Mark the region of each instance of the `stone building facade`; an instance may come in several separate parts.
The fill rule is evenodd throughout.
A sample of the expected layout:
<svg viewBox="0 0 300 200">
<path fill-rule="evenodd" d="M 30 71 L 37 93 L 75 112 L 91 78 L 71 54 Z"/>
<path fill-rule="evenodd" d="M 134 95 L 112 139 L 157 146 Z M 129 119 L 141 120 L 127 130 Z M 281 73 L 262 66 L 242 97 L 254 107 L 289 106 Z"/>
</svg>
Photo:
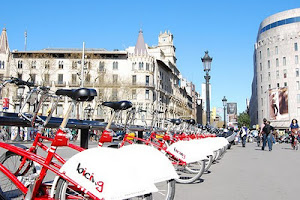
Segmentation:
<svg viewBox="0 0 300 200">
<path fill-rule="evenodd" d="M 118 50 L 110 51 L 103 49 L 85 49 L 84 53 L 85 57 L 84 74 L 84 87 L 97 89 L 98 96 L 93 102 L 89 102 L 84 103 L 83 108 L 90 107 L 89 118 L 102 121 L 106 121 L 110 115 L 110 110 L 101 106 L 101 103 L 105 101 L 113 101 L 128 100 L 132 102 L 135 107 L 147 110 L 147 112 L 136 115 L 137 119 L 136 124 L 145 124 L 150 125 L 153 111 L 158 110 L 164 112 L 158 115 L 159 121 L 157 125 L 162 126 L 162 119 L 170 118 L 187 117 L 196 118 L 196 107 L 197 99 L 194 84 L 183 79 L 176 65 L 175 47 L 173 43 L 173 35 L 169 32 L 160 33 L 158 40 L 158 45 L 150 47 L 144 42 L 143 32 L 140 29 L 136 45 L 123 50 Z M 37 51 L 10 51 L 8 45 L 8 41 L 5 28 L 3 29 L 0 42 L 0 61 L 4 61 L 3 68 L 0 68 L 0 76 L 5 77 L 9 76 L 18 77 L 24 80 L 30 80 L 34 82 L 38 85 L 49 86 L 52 91 L 63 88 L 78 88 L 81 84 L 80 76 L 82 67 L 81 68 L 82 49 L 45 49 Z M 11 102 L 10 112 L 17 112 L 19 107 L 18 104 L 20 97 L 16 95 L 16 85 L 3 88 L 2 96 L 9 97 Z M 53 116 L 63 117 L 68 99 L 62 99 Z M 83 116 L 79 111 L 79 107 L 72 112 L 72 118 L 77 118 Z M 51 102 L 46 102 L 40 113 L 45 114 Z"/>
</svg>

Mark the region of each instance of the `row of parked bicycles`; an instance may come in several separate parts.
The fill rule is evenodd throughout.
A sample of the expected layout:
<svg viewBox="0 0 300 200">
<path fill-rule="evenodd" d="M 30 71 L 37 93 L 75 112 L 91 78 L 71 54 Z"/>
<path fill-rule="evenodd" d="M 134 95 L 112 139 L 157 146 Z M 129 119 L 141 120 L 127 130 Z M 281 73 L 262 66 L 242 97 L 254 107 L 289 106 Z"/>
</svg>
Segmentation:
<svg viewBox="0 0 300 200">
<path fill-rule="evenodd" d="M 198 181 L 203 173 L 207 172 L 213 163 L 222 158 L 229 144 L 228 140 L 224 137 L 217 137 L 197 125 L 194 120 L 169 119 L 167 129 L 163 130 L 146 127 L 150 134 L 143 137 L 138 137 L 133 133 L 131 123 L 134 119 L 135 113 L 144 111 L 132 108 L 132 103 L 128 101 L 112 102 L 102 102 L 103 106 L 111 108 L 112 114 L 99 138 L 98 147 L 86 149 L 69 142 L 67 125 L 71 112 L 79 102 L 91 101 L 98 95 L 94 89 L 83 88 L 75 89 L 59 89 L 54 93 L 45 87 L 35 87 L 32 83 L 15 78 L 11 78 L 1 83 L 0 90 L 7 84 L 23 85 L 28 86 L 30 90 L 25 99 L 25 103 L 35 95 L 37 105 L 32 113 L 23 112 L 23 106 L 19 112 L 19 117 L 30 122 L 31 125 L 39 130 L 32 144 L 29 148 L 23 146 L 0 142 L 0 147 L 5 150 L 0 159 L 0 200 L 17 199 L 39 199 L 95 199 L 99 200 L 118 199 L 159 199 L 169 200 L 174 199 L 175 191 L 175 183 L 190 184 Z M 43 129 L 49 121 L 57 103 L 53 104 L 48 116 L 43 118 L 37 114 L 46 98 L 52 98 L 58 100 L 61 96 L 71 98 L 68 109 L 53 139 L 43 135 Z M 125 131 L 124 137 L 118 144 L 112 143 L 114 131 L 112 129 L 116 116 L 123 111 L 127 112 L 126 122 L 120 128 Z M 61 147 L 69 148 L 79 152 L 67 160 L 56 150 Z M 51 182 L 45 181 L 46 175 L 52 172 L 56 176 Z M 42 156 L 42 151 L 46 152 L 46 156 Z"/>
</svg>

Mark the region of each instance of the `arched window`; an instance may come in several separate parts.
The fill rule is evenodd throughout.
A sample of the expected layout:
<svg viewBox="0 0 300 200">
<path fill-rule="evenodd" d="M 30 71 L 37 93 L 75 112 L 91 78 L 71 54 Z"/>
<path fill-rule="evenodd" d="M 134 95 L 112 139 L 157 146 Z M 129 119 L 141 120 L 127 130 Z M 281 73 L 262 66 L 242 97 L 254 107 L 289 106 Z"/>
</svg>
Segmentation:
<svg viewBox="0 0 300 200">
<path fill-rule="evenodd" d="M 113 70 L 118 70 L 118 62 L 114 61 L 116 62 L 113 62 Z"/>
<path fill-rule="evenodd" d="M 85 81 L 88 83 L 90 83 L 90 74 L 87 74 L 85 77 Z"/>
<path fill-rule="evenodd" d="M 32 61 L 31 63 L 31 67 L 32 69 L 36 69 L 36 61 Z"/>
<path fill-rule="evenodd" d="M 77 69 L 77 63 L 78 62 L 74 61 L 72 63 L 72 69 Z"/>
<path fill-rule="evenodd" d="M 105 69 L 104 70 L 105 65 L 103 61 L 100 61 L 99 64 L 99 71 L 103 72 Z"/>
<path fill-rule="evenodd" d="M 91 69 L 91 64 L 89 60 L 86 64 L 86 69 Z"/>
<path fill-rule="evenodd" d="M 22 69 L 22 63 L 23 65 L 22 61 L 18 61 L 18 69 Z"/>
<path fill-rule="evenodd" d="M 45 62 L 45 69 L 49 69 L 50 67 L 50 61 L 48 60 L 46 61 Z"/>
<path fill-rule="evenodd" d="M 59 61 L 59 69 L 63 69 L 63 61 Z"/>
<path fill-rule="evenodd" d="M 136 68 L 136 62 L 133 62 L 132 65 L 132 70 L 134 71 Z"/>
<path fill-rule="evenodd" d="M 143 62 L 139 62 L 139 70 L 143 70 L 144 64 Z"/>
</svg>

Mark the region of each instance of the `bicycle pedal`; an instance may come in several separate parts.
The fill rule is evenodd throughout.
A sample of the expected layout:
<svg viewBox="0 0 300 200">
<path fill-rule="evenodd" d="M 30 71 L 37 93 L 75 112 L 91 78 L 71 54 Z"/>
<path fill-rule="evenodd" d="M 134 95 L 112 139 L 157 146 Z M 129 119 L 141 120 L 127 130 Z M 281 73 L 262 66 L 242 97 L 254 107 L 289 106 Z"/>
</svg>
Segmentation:
<svg viewBox="0 0 300 200">
<path fill-rule="evenodd" d="M 40 174 L 35 173 L 33 174 L 32 174 L 27 177 L 23 177 L 21 182 L 23 183 L 25 187 L 27 187 L 34 184 L 39 175 Z"/>
</svg>

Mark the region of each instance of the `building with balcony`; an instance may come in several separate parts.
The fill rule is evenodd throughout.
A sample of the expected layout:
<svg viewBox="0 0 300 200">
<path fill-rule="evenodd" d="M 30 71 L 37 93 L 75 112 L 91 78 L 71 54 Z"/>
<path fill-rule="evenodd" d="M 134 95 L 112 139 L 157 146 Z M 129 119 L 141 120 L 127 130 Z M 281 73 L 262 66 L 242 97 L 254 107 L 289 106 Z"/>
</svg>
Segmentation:
<svg viewBox="0 0 300 200">
<path fill-rule="evenodd" d="M 128 100 L 132 102 L 135 107 L 147 110 L 146 113 L 137 114 L 136 124 L 145 124 L 150 125 L 152 118 L 151 113 L 155 110 L 163 112 L 157 116 L 160 123 L 156 125 L 162 126 L 162 119 L 182 117 L 187 117 L 196 118 L 196 105 L 195 86 L 190 82 L 186 81 L 186 85 L 180 85 L 181 76 L 176 64 L 175 48 L 173 44 L 173 35 L 169 32 L 160 33 L 158 40 L 158 45 L 150 47 L 145 43 L 142 31 L 140 29 L 136 45 L 123 50 L 118 50 L 110 51 L 103 49 L 85 49 L 84 77 L 83 86 L 89 88 L 97 89 L 98 95 L 94 102 L 84 103 L 83 107 L 90 107 L 91 112 L 90 115 L 93 120 L 107 121 L 110 115 L 110 110 L 100 105 L 105 101 L 113 101 Z M 52 91 L 63 88 L 78 88 L 81 84 L 80 76 L 82 68 L 82 49 L 54 48 L 48 48 L 36 51 L 9 51 L 6 30 L 3 29 L 0 42 L 0 60 L 4 60 L 3 69 L 0 67 L 0 76 L 9 76 L 18 77 L 24 80 L 30 80 L 37 85 L 49 86 Z M 64 108 L 68 102 L 67 98 L 61 100 L 53 116 L 62 117 L 65 112 Z M 8 86 L 1 93 L 10 98 L 16 96 L 16 86 Z M 72 118 L 77 118 L 83 116 L 78 107 L 72 113 Z M 46 102 L 41 111 L 42 114 L 45 114 L 51 102 Z M 11 107 L 9 111 L 14 112 L 18 106 L 18 102 L 14 100 L 15 106 Z M 125 112 L 122 116 L 121 120 L 125 120 Z"/>
</svg>

